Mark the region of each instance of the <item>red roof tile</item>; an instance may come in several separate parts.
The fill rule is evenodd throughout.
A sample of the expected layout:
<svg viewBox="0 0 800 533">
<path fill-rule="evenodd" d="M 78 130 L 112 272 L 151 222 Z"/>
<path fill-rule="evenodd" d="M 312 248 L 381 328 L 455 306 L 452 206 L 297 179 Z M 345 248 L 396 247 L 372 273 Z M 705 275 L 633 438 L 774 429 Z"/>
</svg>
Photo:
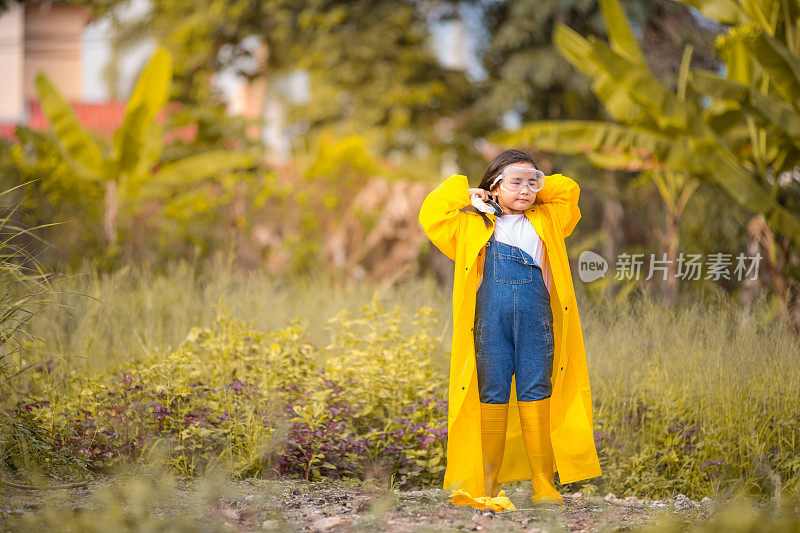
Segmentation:
<svg viewBox="0 0 800 533">
<path fill-rule="evenodd" d="M 111 140 L 114 132 L 124 121 L 126 101 L 113 101 L 99 104 L 78 102 L 69 102 L 80 124 L 86 129 L 107 140 Z M 25 125 L 35 130 L 46 130 L 50 129 L 49 121 L 42 111 L 39 100 L 31 99 L 28 103 L 28 118 Z M 165 143 L 177 139 L 192 141 L 196 135 L 196 125 L 177 127 L 165 135 Z M 8 122 L 0 122 L 0 137 L 15 141 L 14 133 L 15 124 Z M 167 113 L 179 109 L 181 105 L 174 103 L 170 103 L 160 110 L 156 117 L 156 121 L 163 125 L 166 121 Z"/>
<path fill-rule="evenodd" d="M 0 138 L 10 140 L 15 140 L 14 132 L 16 125 L 11 123 L 0 123 Z"/>
</svg>

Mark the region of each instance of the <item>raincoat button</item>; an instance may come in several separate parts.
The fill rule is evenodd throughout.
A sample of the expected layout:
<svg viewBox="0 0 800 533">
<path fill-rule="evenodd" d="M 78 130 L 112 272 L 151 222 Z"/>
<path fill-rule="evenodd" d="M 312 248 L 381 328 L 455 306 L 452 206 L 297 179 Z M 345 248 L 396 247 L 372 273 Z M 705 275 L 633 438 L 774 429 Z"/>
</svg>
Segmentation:
<svg viewBox="0 0 800 533">
<path fill-rule="evenodd" d="M 566 305 L 565 308 L 566 311 L 568 309 Z"/>
<path fill-rule="evenodd" d="M 462 390 L 465 390 L 465 387 L 462 386 Z"/>
<path fill-rule="evenodd" d="M 563 369 L 565 368 L 561 367 L 560 370 L 563 371 Z"/>
</svg>

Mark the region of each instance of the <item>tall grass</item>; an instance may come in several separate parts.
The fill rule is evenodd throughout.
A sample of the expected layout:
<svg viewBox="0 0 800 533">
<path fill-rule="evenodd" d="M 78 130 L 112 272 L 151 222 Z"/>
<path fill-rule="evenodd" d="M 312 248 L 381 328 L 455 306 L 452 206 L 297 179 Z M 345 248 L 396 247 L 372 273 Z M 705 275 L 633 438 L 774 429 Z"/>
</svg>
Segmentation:
<svg viewBox="0 0 800 533">
<path fill-rule="evenodd" d="M 46 355 L 62 355 L 65 363 L 76 370 L 106 368 L 152 352 L 169 353 L 176 348 L 192 327 L 209 324 L 216 316 L 219 306 L 228 308 L 231 316 L 242 320 L 258 330 L 268 332 L 283 328 L 298 320 L 305 328 L 312 344 L 319 345 L 328 342 L 327 321 L 343 309 L 355 311 L 371 302 L 376 293 L 381 304 L 388 308 L 398 307 L 410 315 L 422 306 L 431 306 L 443 317 L 449 313 L 450 295 L 438 287 L 433 279 L 410 280 L 392 285 L 364 282 L 344 283 L 322 273 L 318 276 L 279 276 L 266 273 L 243 273 L 232 268 L 222 259 L 194 266 L 186 262 L 172 263 L 162 272 L 153 272 L 146 268 L 125 267 L 110 274 L 96 274 L 87 263 L 67 282 L 68 290 L 92 296 L 93 300 L 64 295 L 63 303 L 75 309 L 69 314 L 45 312 L 31 324 L 32 332 L 48 342 L 26 346 L 25 359 Z M 441 319 L 444 349 L 449 349 L 450 321 Z"/>
<path fill-rule="evenodd" d="M 651 299 L 635 299 L 623 305 L 601 303 L 580 308 L 589 363 L 594 376 L 593 389 L 600 396 L 626 390 L 629 395 L 650 395 L 679 398 L 686 403 L 724 400 L 737 406 L 748 398 L 777 399 L 800 390 L 800 373 L 796 372 L 800 346 L 789 322 L 771 314 L 772 303 L 768 297 L 759 301 L 753 316 L 748 316 L 742 306 L 731 299 L 715 298 L 702 300 L 695 298 L 676 308 L 668 308 Z"/>
<path fill-rule="evenodd" d="M 21 353 L 31 344 L 47 342 L 31 332 L 31 325 L 42 311 L 58 314 L 61 304 L 56 300 L 63 295 L 55 289 L 67 278 L 48 273 L 36 257 L 36 240 L 48 244 L 36 235 L 36 231 L 51 224 L 27 228 L 16 225 L 17 211 L 21 201 L 14 204 L 0 206 L 0 475 L 4 475 L 8 469 L 26 469 L 35 463 L 31 458 L 35 455 L 43 462 L 49 461 L 52 465 L 64 463 L 52 453 L 52 441 L 47 433 L 28 417 L 17 416 L 13 410 L 19 398 L 18 385 L 38 362 L 39 353 L 33 354 L 26 360 Z M 13 192 L 29 183 L 25 183 L 0 192 L 0 202 L 8 202 Z"/>
<path fill-rule="evenodd" d="M 0 401 L 6 402 L 9 387 L 13 386 L 13 381 L 21 375 L 28 367 L 17 365 L 15 355 L 20 349 L 24 338 L 32 338 L 27 327 L 32 318 L 44 307 L 53 303 L 47 298 L 53 294 L 55 282 L 51 280 L 26 244 L 20 242 L 27 238 L 36 239 L 35 231 L 43 226 L 28 229 L 17 226 L 13 220 L 19 206 L 19 201 L 16 205 L 0 207 Z M 0 201 L 7 201 L 11 192 L 25 184 L 0 192 Z"/>
<path fill-rule="evenodd" d="M 721 297 L 689 298 L 671 309 L 644 294 L 619 304 L 591 299 L 579 287 L 578 298 L 594 403 L 595 436 L 604 476 L 575 484 L 571 489 L 589 492 L 611 490 L 618 494 L 663 497 L 680 491 L 693 498 L 730 496 L 742 492 L 791 499 L 798 498 L 800 463 L 800 413 L 800 373 L 796 372 L 800 343 L 788 322 L 776 315 L 774 301 L 768 297 L 758 301 L 752 316 L 734 301 Z M 62 294 L 63 302 L 75 308 L 70 316 L 46 312 L 29 323 L 35 335 L 47 341 L 24 347 L 26 361 L 60 353 L 66 371 L 80 375 L 129 362 L 147 354 L 170 354 L 194 326 L 206 326 L 214 320 L 219 304 L 258 331 L 273 332 L 298 321 L 305 326 L 303 341 L 316 346 L 321 357 L 330 338 L 329 321 L 343 309 L 356 312 L 377 298 L 385 309 L 397 307 L 409 317 L 422 306 L 433 307 L 443 337 L 435 368 L 446 374 L 450 341 L 450 290 L 427 278 L 389 286 L 365 282 L 346 284 L 323 276 L 296 278 L 262 274 L 242 274 L 221 263 L 194 266 L 180 262 L 159 273 L 127 268 L 109 275 L 94 275 L 89 268 L 69 281 L 71 291 L 92 295 L 96 301 Z"/>
<path fill-rule="evenodd" d="M 796 498 L 800 489 L 800 462 L 797 458 L 800 430 L 800 372 L 796 371 L 800 355 L 800 341 L 788 320 L 774 314 L 775 303 L 771 297 L 761 298 L 751 316 L 737 302 L 724 298 L 689 299 L 679 307 L 667 308 L 648 298 L 636 299 L 623 305 L 601 303 L 581 308 L 595 408 L 596 435 L 609 477 L 615 479 L 616 490 L 628 494 L 666 494 L 689 490 L 694 497 L 724 497 L 737 493 L 768 494 L 778 499 L 791 492 Z"/>
</svg>

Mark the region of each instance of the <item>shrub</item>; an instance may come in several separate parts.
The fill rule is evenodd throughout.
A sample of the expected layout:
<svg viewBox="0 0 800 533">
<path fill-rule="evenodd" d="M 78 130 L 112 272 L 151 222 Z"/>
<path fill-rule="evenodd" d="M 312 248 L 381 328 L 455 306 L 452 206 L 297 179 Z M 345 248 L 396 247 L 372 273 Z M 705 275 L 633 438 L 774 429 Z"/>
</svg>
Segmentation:
<svg viewBox="0 0 800 533">
<path fill-rule="evenodd" d="M 312 480 L 324 478 L 361 478 L 371 469 L 382 468 L 401 485 L 416 486 L 435 481 L 443 469 L 446 407 L 440 393 L 444 380 L 431 369 L 438 341 L 428 329 L 436 325 L 429 308 L 422 309 L 410 324 L 413 334 L 402 334 L 405 317 L 397 311 L 385 314 L 376 304 L 357 318 L 341 314 L 331 320 L 338 325 L 333 342 L 323 352 L 302 340 L 305 334 L 299 323 L 270 334 L 257 332 L 222 311 L 208 328 L 193 327 L 177 350 L 165 356 L 156 354 L 92 375 L 72 375 L 62 369 L 62 391 L 53 402 L 34 402 L 18 406 L 18 412 L 29 411 L 54 435 L 54 450 L 79 457 L 93 469 L 103 469 L 123 459 L 146 457 L 158 446 L 166 446 L 171 468 L 181 476 L 202 474 L 211 464 L 224 463 L 238 476 L 287 475 Z M 51 372 L 44 368 L 31 379 L 32 390 L 45 394 L 52 383 Z M 316 360 L 330 354 L 329 364 L 317 369 Z M 363 337 L 365 326 L 372 331 Z"/>
</svg>

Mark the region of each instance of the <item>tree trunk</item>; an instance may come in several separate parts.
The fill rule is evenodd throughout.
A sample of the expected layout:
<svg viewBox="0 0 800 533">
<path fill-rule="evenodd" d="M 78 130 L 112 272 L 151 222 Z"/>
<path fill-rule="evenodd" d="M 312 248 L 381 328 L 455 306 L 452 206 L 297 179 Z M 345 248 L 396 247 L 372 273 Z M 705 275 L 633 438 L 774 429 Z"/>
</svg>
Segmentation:
<svg viewBox="0 0 800 533">
<path fill-rule="evenodd" d="M 146 227 L 147 215 L 141 212 L 131 218 L 130 223 L 130 239 L 128 247 L 127 261 L 131 263 L 139 265 L 143 263 L 145 258 Z"/>
<path fill-rule="evenodd" d="M 790 275 L 784 275 L 785 285 L 785 292 L 784 296 L 785 312 L 791 322 L 800 334 L 800 285 L 796 279 Z M 780 259 L 779 263 L 781 274 L 785 273 L 789 271 L 790 266 L 795 259 L 792 250 L 792 241 L 786 236 L 781 234 L 776 237 L 776 243 Z"/>
<path fill-rule="evenodd" d="M 667 255 L 667 278 L 663 286 L 663 295 L 665 300 L 669 305 L 673 305 L 677 302 L 679 294 L 678 280 L 676 276 L 676 265 L 680 240 L 679 226 L 680 216 L 666 208 L 666 223 L 663 247 Z"/>
<path fill-rule="evenodd" d="M 108 180 L 106 187 L 104 203 L 105 206 L 103 227 L 104 235 L 107 247 L 110 248 L 117 244 L 117 220 L 118 212 L 117 183 L 113 180 Z"/>
<path fill-rule="evenodd" d="M 752 315 L 754 306 L 759 290 L 763 284 L 760 278 L 753 278 L 745 276 L 741 293 L 741 301 L 745 308 L 748 315 Z M 758 235 L 759 227 L 757 220 L 758 216 L 754 216 L 750 220 L 747 227 L 748 233 L 747 256 L 753 257 L 762 252 Z M 766 255 L 762 253 L 762 256 Z"/>
<path fill-rule="evenodd" d="M 776 237 L 768 226 L 763 215 L 759 214 L 753 217 L 748 224 L 748 232 L 751 237 L 751 243 L 748 247 L 748 253 L 751 257 L 757 252 L 761 253 L 762 258 L 759 268 L 759 274 L 762 270 L 761 264 L 768 275 L 770 283 L 778 299 L 781 314 L 788 317 L 796 328 L 800 328 L 800 316 L 798 299 L 800 288 L 795 280 L 785 275 L 786 265 L 791 259 L 790 240 L 783 236 Z M 752 307 L 753 293 L 753 284 L 745 286 L 747 290 L 742 294 L 746 305 Z"/>
<path fill-rule="evenodd" d="M 605 169 L 602 173 L 602 180 L 605 186 L 602 201 L 602 215 L 601 228 L 606 237 L 601 249 L 602 255 L 611 265 L 615 264 L 619 246 L 623 239 L 623 229 L 622 224 L 624 212 L 622 205 L 618 198 L 618 189 L 616 183 L 614 171 Z M 615 284 L 610 284 L 609 289 L 610 296 L 614 296 L 619 287 Z"/>
</svg>

